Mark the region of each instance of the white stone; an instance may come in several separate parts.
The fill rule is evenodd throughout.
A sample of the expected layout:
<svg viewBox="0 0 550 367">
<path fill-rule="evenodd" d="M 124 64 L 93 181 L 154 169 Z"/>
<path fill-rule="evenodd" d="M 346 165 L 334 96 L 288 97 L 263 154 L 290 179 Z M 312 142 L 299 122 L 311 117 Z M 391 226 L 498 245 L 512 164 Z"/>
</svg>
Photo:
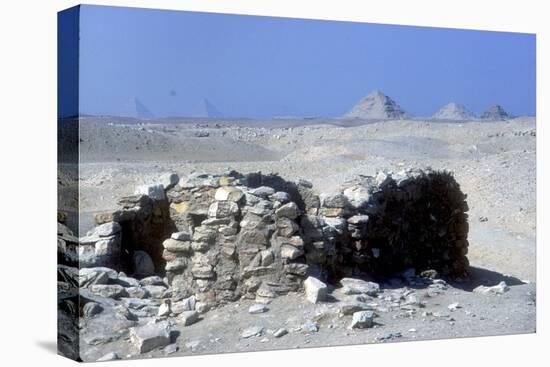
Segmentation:
<svg viewBox="0 0 550 367">
<path fill-rule="evenodd" d="M 185 311 L 181 313 L 178 317 L 179 322 L 184 326 L 188 326 L 198 321 L 199 315 L 200 314 L 196 311 L 193 310 L 189 311 Z"/>
<path fill-rule="evenodd" d="M 461 307 L 458 302 L 457 302 L 450 304 L 447 308 L 451 311 L 455 311 L 459 308 L 461 308 Z"/>
<path fill-rule="evenodd" d="M 241 335 L 242 338 L 248 338 L 262 335 L 263 331 L 264 331 L 264 327 L 260 326 L 254 326 L 244 329 Z"/>
<path fill-rule="evenodd" d="M 350 325 L 350 329 L 357 328 L 370 328 L 373 326 L 374 312 L 372 311 L 360 311 L 353 313 L 352 320 Z"/>
<path fill-rule="evenodd" d="M 158 315 L 159 317 L 168 316 L 170 313 L 170 307 L 168 303 L 164 303 L 162 304 L 161 304 L 158 310 Z"/>
<path fill-rule="evenodd" d="M 161 184 L 152 184 L 148 185 L 142 185 L 137 187 L 135 191 L 135 194 L 140 195 L 146 195 L 150 197 L 151 199 L 156 200 L 158 201 L 163 200 L 167 197 L 165 195 L 164 186 Z"/>
<path fill-rule="evenodd" d="M 171 234 L 171 238 L 175 240 L 183 241 L 187 241 L 191 240 L 191 236 L 189 232 L 187 231 L 180 231 Z"/>
<path fill-rule="evenodd" d="M 148 324 L 140 327 L 135 327 L 130 329 L 130 340 L 140 353 L 145 353 L 157 348 L 166 346 L 166 345 L 170 344 L 170 325 L 166 320 L 161 322 Z"/>
<path fill-rule="evenodd" d="M 310 302 L 315 304 L 326 299 L 327 293 L 327 285 L 321 281 L 313 277 L 309 276 L 304 282 L 304 286 L 306 295 L 306 299 Z"/>
<path fill-rule="evenodd" d="M 348 294 L 365 294 L 371 296 L 375 296 L 379 293 L 380 289 L 379 285 L 377 283 L 365 281 L 360 279 L 348 278 L 344 278 L 339 281 L 343 287 L 343 293 Z"/>
<path fill-rule="evenodd" d="M 120 359 L 116 352 L 110 352 L 106 354 L 98 359 L 97 358 L 97 362 L 109 361 L 116 360 Z"/>
<path fill-rule="evenodd" d="M 264 313 L 268 311 L 268 309 L 266 305 L 262 304 L 255 304 L 250 306 L 248 311 L 249 311 L 250 314 L 255 314 Z"/>
<path fill-rule="evenodd" d="M 280 255 L 281 253 L 281 258 L 293 260 L 304 254 L 303 250 L 292 246 L 286 245 L 282 245 L 281 248 Z"/>
<path fill-rule="evenodd" d="M 218 188 L 215 193 L 215 200 L 220 201 L 231 201 L 236 202 L 240 201 L 243 197 L 244 196 L 243 192 L 239 189 L 234 187 L 228 186 L 223 186 L 219 188 Z"/>
<path fill-rule="evenodd" d="M 500 295 L 510 290 L 507 284 L 503 281 L 502 280 L 499 284 L 491 287 L 484 286 L 480 286 L 476 287 L 473 291 L 474 293 L 487 294 L 496 294 Z"/>
</svg>

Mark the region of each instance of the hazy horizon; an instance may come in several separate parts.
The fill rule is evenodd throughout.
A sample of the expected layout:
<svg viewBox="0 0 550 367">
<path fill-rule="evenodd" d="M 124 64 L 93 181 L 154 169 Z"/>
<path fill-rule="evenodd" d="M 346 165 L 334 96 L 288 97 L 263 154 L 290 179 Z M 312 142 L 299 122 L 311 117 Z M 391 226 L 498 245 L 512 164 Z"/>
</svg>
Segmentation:
<svg viewBox="0 0 550 367">
<path fill-rule="evenodd" d="M 80 7 L 79 112 L 83 115 L 121 115 L 130 100 L 137 98 L 145 109 L 157 118 L 200 115 L 206 109 L 221 112 L 225 117 L 269 118 L 280 116 L 336 118 L 348 111 L 364 96 L 377 88 L 392 98 L 412 116 L 430 116 L 449 102 L 460 103 L 479 116 L 490 105 L 499 104 L 512 115 L 535 115 L 535 35 L 526 34 L 329 21 L 84 5 Z"/>
</svg>

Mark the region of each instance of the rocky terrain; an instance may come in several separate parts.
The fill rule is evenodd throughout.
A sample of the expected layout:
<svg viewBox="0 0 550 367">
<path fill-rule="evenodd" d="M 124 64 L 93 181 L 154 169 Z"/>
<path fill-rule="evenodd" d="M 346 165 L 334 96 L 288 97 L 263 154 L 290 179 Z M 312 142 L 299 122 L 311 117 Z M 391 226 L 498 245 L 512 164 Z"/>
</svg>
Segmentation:
<svg viewBox="0 0 550 367">
<path fill-rule="evenodd" d="M 320 192 L 329 192 L 360 175 L 376 176 L 380 171 L 397 173 L 408 167 L 451 171 L 465 194 L 469 209 L 468 259 L 472 267 L 469 279 L 455 279 L 436 272 L 405 271 L 375 279 L 335 282 L 317 277 L 285 295 L 268 300 L 244 298 L 207 308 L 193 295 L 173 296 L 176 289 L 169 278 L 152 274 L 131 274 L 96 265 L 75 275 L 71 267 L 60 270 L 60 288 L 69 300 L 77 289 L 86 300 L 73 335 L 80 334 L 82 359 L 87 360 L 258 350 L 378 342 L 534 332 L 536 308 L 535 229 L 536 210 L 535 185 L 536 124 L 534 118 L 519 118 L 503 121 L 469 121 L 377 120 L 281 119 L 269 121 L 241 120 L 159 120 L 142 122 L 126 119 L 88 117 L 80 122 L 80 208 L 82 212 L 79 225 L 69 215 L 59 232 L 69 245 L 92 230 L 88 237 L 116 238 L 116 227 L 96 234 L 94 214 L 116 210 L 118 200 L 135 192 L 138 187 L 154 183 L 168 171 L 184 178 L 196 171 L 218 174 L 230 171 L 276 173 L 291 181 L 307 180 Z M 62 192 L 75 193 L 74 178 L 61 167 L 59 184 Z M 70 193 L 60 204 L 60 210 L 72 208 Z"/>
</svg>

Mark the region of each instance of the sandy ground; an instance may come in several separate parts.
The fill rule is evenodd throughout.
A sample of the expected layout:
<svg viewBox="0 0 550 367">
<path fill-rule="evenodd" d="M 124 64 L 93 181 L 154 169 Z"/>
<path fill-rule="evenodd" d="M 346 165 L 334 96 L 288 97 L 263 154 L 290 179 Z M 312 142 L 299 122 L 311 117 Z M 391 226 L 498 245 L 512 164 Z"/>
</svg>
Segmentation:
<svg viewBox="0 0 550 367">
<path fill-rule="evenodd" d="M 312 181 L 318 190 L 329 190 L 357 174 L 373 174 L 379 170 L 397 171 L 405 167 L 428 167 L 451 170 L 467 196 L 470 209 L 470 259 L 472 264 L 530 281 L 536 281 L 535 255 L 536 195 L 536 131 L 534 118 L 520 118 L 505 122 L 462 122 L 397 121 L 367 122 L 331 120 L 218 121 L 177 123 L 173 121 L 144 124 L 109 124 L 117 121 L 105 118 L 81 121 L 80 181 L 81 217 L 82 231 L 91 227 L 91 213 L 113 208 L 118 197 L 132 193 L 136 185 L 153 182 L 163 172 L 172 171 L 185 175 L 194 171 L 217 173 L 226 170 L 276 172 L 288 179 L 304 178 Z M 196 137 L 207 132 L 209 137 Z"/>
<path fill-rule="evenodd" d="M 112 350 L 123 358 L 265 350 L 394 341 L 402 341 L 535 332 L 536 318 L 536 123 L 534 118 L 520 118 L 503 122 L 370 121 L 315 120 L 233 121 L 178 121 L 166 120 L 140 124 L 108 118 L 89 118 L 82 121 L 80 127 L 80 233 L 92 227 L 92 213 L 115 208 L 117 197 L 131 194 L 137 185 L 154 182 L 163 172 L 172 171 L 182 176 L 195 171 L 218 173 L 228 170 L 275 172 L 290 180 L 308 179 L 321 191 L 331 189 L 357 174 L 375 174 L 378 170 L 397 171 L 405 167 L 429 167 L 452 171 L 466 194 L 470 210 L 469 258 L 474 270 L 471 282 L 451 285 L 437 297 L 425 298 L 423 307 L 412 313 L 399 308 L 378 314 L 374 329 L 349 330 L 350 316 L 340 317 L 336 311 L 338 302 L 312 305 L 299 293 L 277 298 L 266 313 L 254 315 L 248 313 L 249 300 L 227 305 L 206 313 L 199 322 L 187 327 L 174 325 L 176 354 L 160 348 L 141 356 L 134 353 L 127 337 L 98 346 L 82 345 L 83 360 L 96 360 Z M 477 284 L 494 285 L 503 280 L 510 286 L 510 291 L 502 295 L 482 295 L 471 291 Z M 249 338 L 242 338 L 243 330 L 252 326 L 264 327 L 262 335 Z M 317 321 L 318 332 L 307 332 L 302 326 L 308 320 Z M 271 333 L 282 326 L 290 332 L 282 338 L 275 338 Z M 72 190 L 69 177 L 61 176 L 62 190 Z M 457 301 L 461 307 L 451 312 L 447 306 Z M 383 285 L 383 296 L 390 294 L 392 289 Z M 60 201 L 60 207 L 69 207 L 71 203 Z M 427 289 L 416 289 L 421 298 Z M 339 295 L 337 290 L 332 293 L 337 301 Z"/>
</svg>

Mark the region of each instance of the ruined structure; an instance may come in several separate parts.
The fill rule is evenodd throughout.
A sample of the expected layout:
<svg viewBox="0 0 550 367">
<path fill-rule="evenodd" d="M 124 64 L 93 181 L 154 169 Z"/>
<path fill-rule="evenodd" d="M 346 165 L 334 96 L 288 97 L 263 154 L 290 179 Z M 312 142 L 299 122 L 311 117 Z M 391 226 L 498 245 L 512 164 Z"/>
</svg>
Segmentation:
<svg viewBox="0 0 550 367">
<path fill-rule="evenodd" d="M 245 297 L 267 302 L 278 295 L 300 290 L 309 275 L 334 284 L 343 277 L 369 278 L 390 275 L 413 267 L 416 271 L 435 270 L 444 275 L 455 277 L 467 277 L 468 227 L 465 196 L 450 173 L 430 171 L 409 170 L 393 174 L 379 173 L 376 177 L 360 176 L 329 193 L 318 194 L 308 181 L 289 182 L 276 175 L 228 173 L 221 175 L 193 174 L 180 180 L 175 174 L 163 176 L 160 183 L 139 188 L 134 195 L 120 199 L 120 210 L 96 215 L 97 226 L 81 239 L 79 247 L 67 240 L 61 253 L 71 247 L 73 256 L 60 256 L 65 262 L 80 258 L 80 267 L 105 266 L 120 270 L 139 278 L 155 274 L 165 276 L 175 300 L 194 295 L 199 302 L 211 306 Z"/>
</svg>

